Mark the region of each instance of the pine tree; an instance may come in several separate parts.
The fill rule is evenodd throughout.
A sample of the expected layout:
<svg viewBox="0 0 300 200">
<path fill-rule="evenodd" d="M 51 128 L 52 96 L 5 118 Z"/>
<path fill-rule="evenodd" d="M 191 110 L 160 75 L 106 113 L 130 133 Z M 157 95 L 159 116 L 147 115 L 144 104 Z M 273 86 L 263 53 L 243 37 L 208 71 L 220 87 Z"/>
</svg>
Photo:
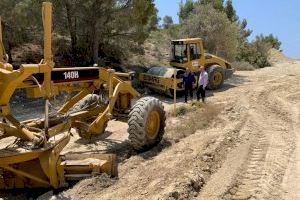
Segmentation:
<svg viewBox="0 0 300 200">
<path fill-rule="evenodd" d="M 219 11 L 224 11 L 224 0 L 200 0 L 199 3 L 205 5 L 210 4 L 214 7 L 213 8 Z"/>
<path fill-rule="evenodd" d="M 89 65 L 99 60 L 112 59 L 118 61 L 126 56 L 127 53 L 138 48 L 139 44 L 143 43 L 148 36 L 151 29 L 155 29 L 158 23 L 157 10 L 155 7 L 154 0 L 78 0 L 52 0 L 53 6 L 53 31 L 60 37 L 53 37 L 57 49 L 56 54 L 60 56 L 65 56 L 74 63 L 81 65 Z M 41 44 L 43 29 L 41 17 L 41 8 L 43 0 L 0 0 L 0 12 L 5 25 L 5 40 L 8 44 L 7 52 L 9 53 L 12 48 L 17 45 L 21 45 L 24 43 L 36 43 Z"/>
<path fill-rule="evenodd" d="M 233 0 L 227 0 L 226 3 L 224 10 L 227 15 L 228 19 L 232 22 L 237 22 L 238 20 L 238 15 L 237 17 L 236 12 L 233 6 L 232 1 Z"/>
<path fill-rule="evenodd" d="M 180 23 L 184 23 L 182 22 L 187 19 L 191 14 L 193 11 L 195 7 L 195 2 L 192 0 L 186 0 L 186 1 L 184 4 L 182 0 L 181 0 L 179 14 L 178 12 L 179 18 Z"/>
<path fill-rule="evenodd" d="M 173 20 L 171 16 L 165 16 L 163 19 L 163 26 L 165 29 L 169 29 L 167 28 L 171 27 L 169 26 L 173 24 Z"/>
</svg>

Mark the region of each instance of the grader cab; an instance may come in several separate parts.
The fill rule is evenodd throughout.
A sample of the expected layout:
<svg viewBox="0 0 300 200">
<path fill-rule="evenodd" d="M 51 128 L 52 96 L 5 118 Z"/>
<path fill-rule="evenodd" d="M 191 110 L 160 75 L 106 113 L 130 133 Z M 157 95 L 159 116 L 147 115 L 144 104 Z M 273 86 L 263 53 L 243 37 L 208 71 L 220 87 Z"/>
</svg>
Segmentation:
<svg viewBox="0 0 300 200">
<path fill-rule="evenodd" d="M 86 153 L 61 153 L 65 146 L 69 143 L 71 135 L 70 130 L 75 128 L 81 137 L 88 138 L 104 132 L 108 121 L 112 119 L 128 119 L 129 141 L 136 150 L 148 149 L 160 142 L 164 133 L 165 123 L 165 112 L 160 101 L 151 97 L 140 98 L 132 108 L 131 103 L 133 98 L 140 95 L 131 85 L 132 74 L 128 73 L 118 73 L 113 70 L 100 67 L 55 68 L 51 47 L 52 4 L 44 1 L 43 6 L 44 44 L 44 59 L 38 64 L 22 64 L 16 71 L 8 61 L 0 32 L 0 138 L 1 146 L 5 145 L 0 151 L 0 189 L 47 187 L 58 188 L 67 186 L 70 181 L 75 181 L 102 173 L 106 173 L 112 176 L 117 176 L 117 166 L 116 155 L 112 154 Z M 25 89 L 28 96 L 34 98 L 43 97 L 45 102 L 45 118 L 20 121 L 11 113 L 10 100 L 17 89 Z M 57 112 L 49 114 L 49 99 L 62 92 L 76 93 L 66 100 Z M 15 142 L 9 143 L 11 138 Z"/>
<path fill-rule="evenodd" d="M 205 52 L 203 44 L 203 40 L 200 38 L 189 38 L 187 39 L 173 40 L 171 43 L 171 48 L 170 67 L 154 67 L 149 69 L 147 73 L 140 74 L 139 80 L 143 82 L 145 86 L 155 91 L 164 93 L 170 96 L 174 95 L 173 94 L 174 86 L 174 74 L 176 74 L 176 83 L 177 87 L 176 90 L 180 92 L 184 90 L 182 82 L 182 76 L 187 68 L 194 72 L 197 77 L 200 73 L 200 66 L 204 66 L 209 75 L 209 83 L 208 85 L 209 89 L 217 89 L 223 86 L 223 81 L 231 77 L 234 71 L 232 68 L 230 63 L 223 59 L 219 57 L 206 53 Z"/>
</svg>

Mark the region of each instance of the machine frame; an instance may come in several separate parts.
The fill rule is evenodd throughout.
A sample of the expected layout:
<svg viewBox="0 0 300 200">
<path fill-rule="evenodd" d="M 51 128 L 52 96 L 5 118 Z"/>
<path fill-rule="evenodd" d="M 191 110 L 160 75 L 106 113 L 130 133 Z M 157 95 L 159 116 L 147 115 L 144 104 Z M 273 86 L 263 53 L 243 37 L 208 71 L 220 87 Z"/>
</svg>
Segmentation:
<svg viewBox="0 0 300 200">
<path fill-rule="evenodd" d="M 131 99 L 140 95 L 130 84 L 134 74 L 128 73 L 120 73 L 101 67 L 88 67 L 54 68 L 51 42 L 52 26 L 52 3 L 44 2 L 42 7 L 44 31 L 44 59 L 38 64 L 22 64 L 19 69 L 14 70 L 11 64 L 9 64 L 2 40 L 1 21 L 0 23 L 0 139 L 2 140 L 12 136 L 16 137 L 16 143 L 0 150 L 0 189 L 8 189 L 30 187 L 51 187 L 55 188 L 66 187 L 70 181 L 78 180 L 102 173 L 106 173 L 112 176 L 117 176 L 117 163 L 115 154 L 83 153 L 71 153 L 61 154 L 64 147 L 69 143 L 71 135 L 71 127 L 81 131 L 81 136 L 87 138 L 103 133 L 109 120 L 113 118 L 129 118 L 131 115 L 133 119 L 128 120 L 131 137 L 136 148 L 140 150 L 145 146 L 151 147 L 160 141 L 164 132 L 165 124 L 165 115 L 162 105 L 157 99 L 151 98 L 141 99 L 145 103 L 137 105 L 138 110 L 131 109 Z M 32 119 L 24 121 L 18 121 L 11 112 L 10 103 L 12 96 L 17 89 L 25 89 L 28 97 L 36 98 L 43 97 L 45 101 L 45 117 L 41 119 Z M 70 111 L 86 97 L 96 92 L 102 92 L 107 95 L 108 101 L 102 104 L 71 112 Z M 64 103 L 54 116 L 49 116 L 49 99 L 63 91 L 77 93 Z M 136 124 L 135 119 L 144 116 L 143 121 L 139 122 L 139 126 L 144 123 L 138 130 L 134 128 Z M 141 142 L 141 134 L 145 134 L 143 139 Z M 153 123 L 153 118 L 157 123 Z M 138 139 L 136 134 L 140 134 Z"/>
</svg>

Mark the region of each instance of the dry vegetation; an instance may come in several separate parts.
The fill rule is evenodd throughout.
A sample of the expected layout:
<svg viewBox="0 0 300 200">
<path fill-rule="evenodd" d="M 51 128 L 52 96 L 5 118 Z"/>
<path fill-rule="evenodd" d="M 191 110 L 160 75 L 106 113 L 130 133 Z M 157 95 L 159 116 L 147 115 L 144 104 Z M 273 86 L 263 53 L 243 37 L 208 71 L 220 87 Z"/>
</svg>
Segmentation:
<svg viewBox="0 0 300 200">
<path fill-rule="evenodd" d="M 242 62 L 236 62 L 232 63 L 233 68 L 238 71 L 252 71 L 256 69 L 256 68 L 249 63 L 244 61 L 240 61 Z"/>
<path fill-rule="evenodd" d="M 218 116 L 222 109 L 221 105 L 217 105 L 204 104 L 200 102 L 193 102 L 190 104 L 186 104 L 182 105 L 177 108 L 177 117 L 173 117 L 170 112 L 167 124 L 165 140 L 177 142 L 181 139 L 193 134 L 198 130 L 202 130 L 208 127 Z"/>
<path fill-rule="evenodd" d="M 268 51 L 268 55 L 267 59 L 269 64 L 270 62 L 271 66 L 272 66 L 279 63 L 284 63 L 286 62 L 291 63 L 292 61 L 292 59 L 291 59 L 286 56 L 280 51 L 276 49 L 272 48 Z M 259 68 L 258 66 L 254 66 L 252 65 L 248 62 L 244 61 L 240 61 L 240 62 L 237 61 L 232 63 L 234 69 L 238 71 L 252 71 Z"/>
<path fill-rule="evenodd" d="M 130 59 L 123 61 L 125 65 L 129 66 L 132 65 L 143 66 L 148 67 L 155 66 L 159 66 L 163 65 L 168 66 L 169 64 L 170 45 L 172 37 L 171 39 L 170 35 L 167 32 L 162 30 L 163 31 L 155 31 L 150 34 L 149 38 L 145 41 L 143 45 L 142 44 L 143 49 L 141 53 L 133 53 L 130 55 Z"/>
</svg>

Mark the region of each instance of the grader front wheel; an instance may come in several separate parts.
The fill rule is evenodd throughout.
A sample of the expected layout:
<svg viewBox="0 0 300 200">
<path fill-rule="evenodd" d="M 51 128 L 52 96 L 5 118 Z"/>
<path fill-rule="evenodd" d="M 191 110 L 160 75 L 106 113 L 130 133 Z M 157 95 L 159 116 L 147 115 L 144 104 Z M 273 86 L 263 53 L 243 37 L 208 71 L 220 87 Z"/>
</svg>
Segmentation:
<svg viewBox="0 0 300 200">
<path fill-rule="evenodd" d="M 140 151 L 149 149 L 158 144 L 161 140 L 163 136 L 165 127 L 165 122 L 166 118 L 164 109 L 162 103 L 158 99 L 151 97 L 146 97 L 137 101 L 129 115 L 128 123 L 129 127 L 128 131 L 129 133 L 129 139 L 134 149 Z"/>
</svg>

